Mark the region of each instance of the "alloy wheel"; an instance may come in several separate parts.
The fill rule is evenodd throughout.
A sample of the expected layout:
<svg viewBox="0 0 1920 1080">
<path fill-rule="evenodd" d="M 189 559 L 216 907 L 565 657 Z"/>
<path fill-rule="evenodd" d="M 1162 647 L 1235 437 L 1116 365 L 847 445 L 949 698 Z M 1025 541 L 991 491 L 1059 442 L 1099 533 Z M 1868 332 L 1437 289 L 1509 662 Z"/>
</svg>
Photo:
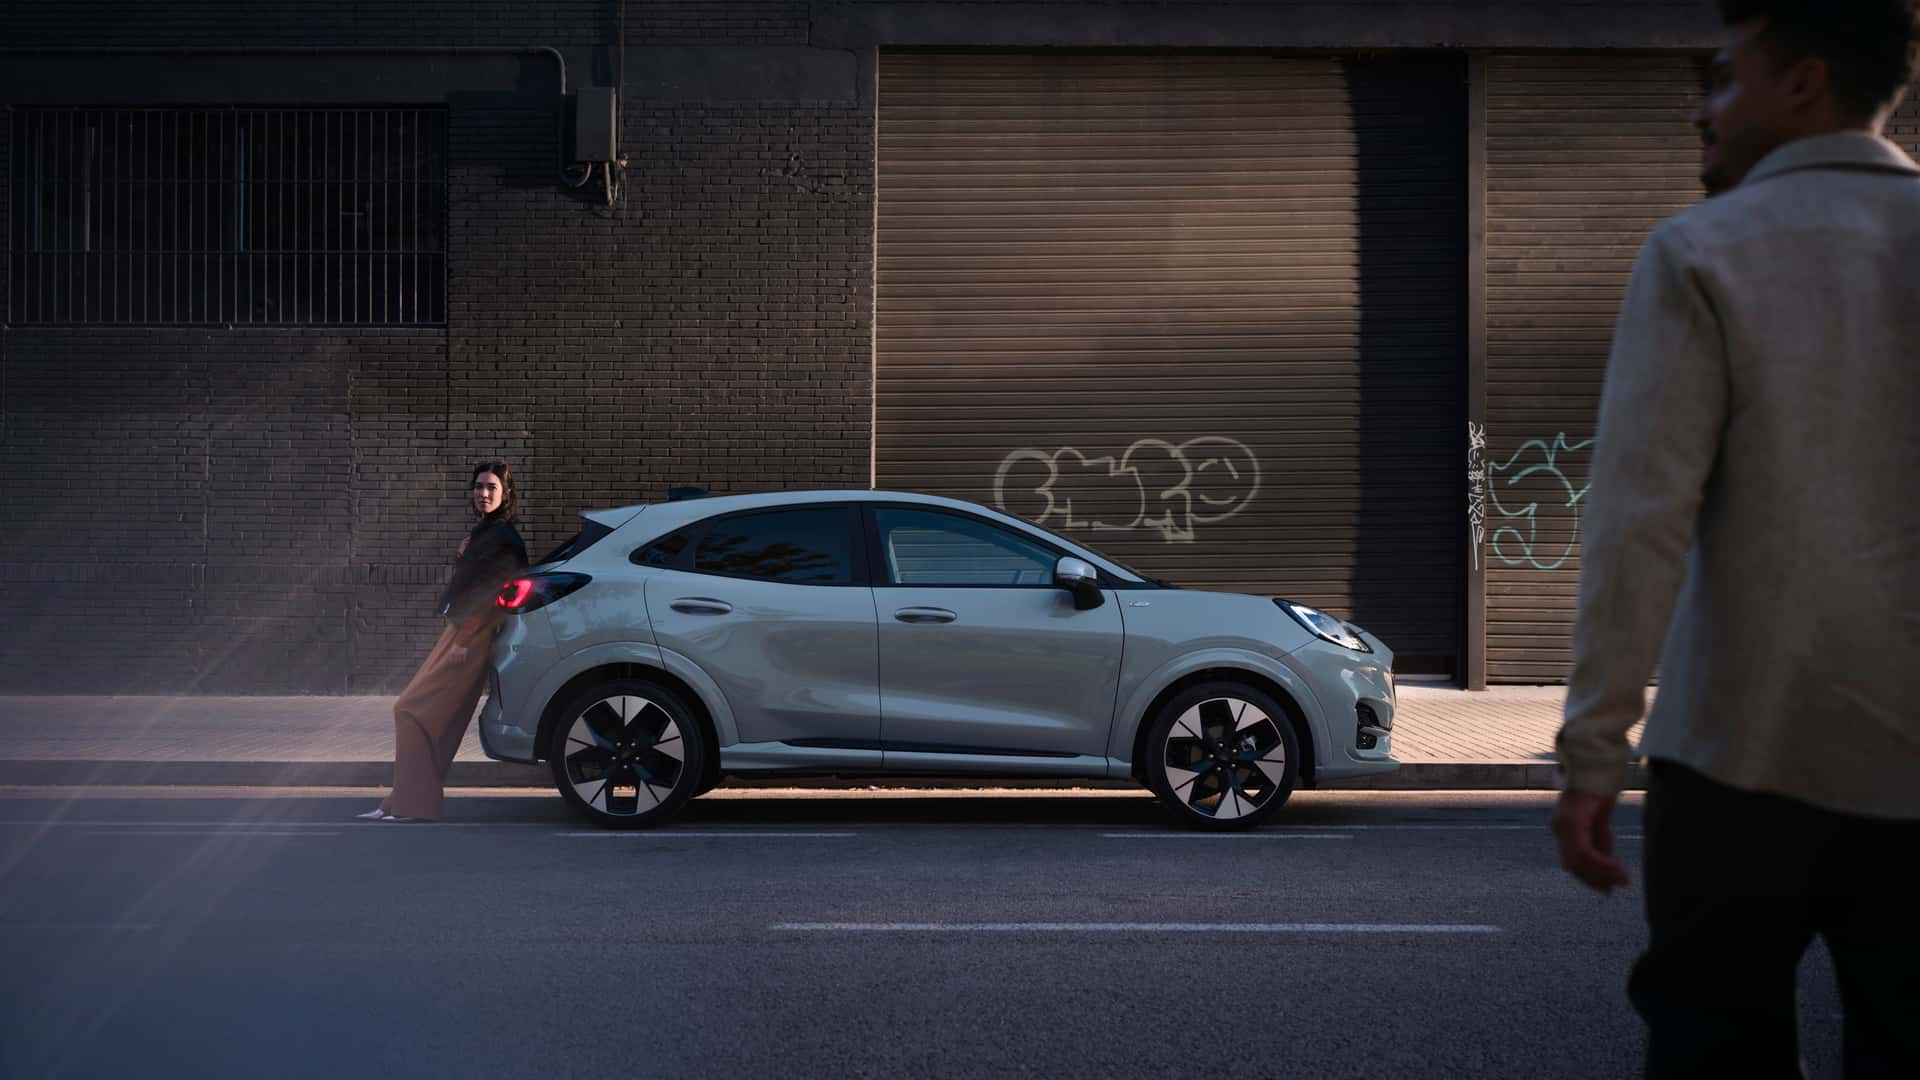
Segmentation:
<svg viewBox="0 0 1920 1080">
<path fill-rule="evenodd" d="M 1174 798 L 1190 813 L 1223 822 L 1255 814 L 1286 789 L 1287 748 L 1277 720 L 1256 704 L 1241 698 L 1213 697 L 1194 704 L 1175 719 L 1167 733 L 1162 750 L 1166 778 Z"/>
<path fill-rule="evenodd" d="M 567 734 L 562 762 L 564 780 L 587 808 L 615 816 L 632 816 L 650 811 L 664 803 L 680 784 L 686 770 L 684 733 L 672 714 L 656 702 L 642 696 L 620 695 L 605 697 L 580 711 Z"/>
</svg>

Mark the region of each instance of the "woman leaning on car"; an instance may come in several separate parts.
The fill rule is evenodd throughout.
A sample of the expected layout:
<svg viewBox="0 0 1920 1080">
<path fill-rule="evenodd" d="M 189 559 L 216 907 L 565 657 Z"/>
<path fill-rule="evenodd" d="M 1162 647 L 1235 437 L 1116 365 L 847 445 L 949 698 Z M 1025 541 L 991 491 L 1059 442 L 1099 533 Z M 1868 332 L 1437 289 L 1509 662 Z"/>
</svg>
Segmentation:
<svg viewBox="0 0 1920 1080">
<path fill-rule="evenodd" d="M 489 459 L 473 469 L 469 500 L 476 522 L 457 551 L 450 581 L 440 596 L 438 610 L 448 623 L 424 662 L 395 703 L 395 773 L 393 789 L 376 809 L 357 816 L 368 821 L 437 821 L 441 811 L 444 777 L 462 740 L 484 686 L 490 643 L 499 618 L 494 601 L 501 587 L 529 563 L 524 543 L 514 525 L 516 501 L 511 468 L 505 460 Z"/>
</svg>

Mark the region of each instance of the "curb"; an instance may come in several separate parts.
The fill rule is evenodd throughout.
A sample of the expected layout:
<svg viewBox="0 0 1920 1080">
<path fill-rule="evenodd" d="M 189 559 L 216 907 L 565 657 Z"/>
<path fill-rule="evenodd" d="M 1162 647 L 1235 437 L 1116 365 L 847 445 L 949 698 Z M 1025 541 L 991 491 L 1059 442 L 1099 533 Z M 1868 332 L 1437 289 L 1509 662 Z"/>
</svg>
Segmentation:
<svg viewBox="0 0 1920 1080">
<path fill-rule="evenodd" d="M 0 785 L 89 787 L 178 786 L 231 787 L 388 787 L 392 782 L 392 764 L 387 762 L 52 760 L 0 760 Z M 1549 791 L 1558 789 L 1554 763 L 1532 760 L 1501 762 L 1407 762 L 1390 773 L 1326 783 L 1320 790 L 1494 790 Z M 1139 786 L 1128 780 L 874 777 L 779 777 L 763 779 L 729 779 L 723 788 L 798 787 L 841 790 L 880 787 L 926 790 L 976 789 L 985 784 L 1002 789 L 1063 790 L 1134 790 Z M 453 763 L 446 780 L 447 787 L 553 789 L 548 767 L 491 761 L 461 761 Z M 1643 765 L 1629 766 L 1626 790 L 1644 790 L 1646 777 Z"/>
<path fill-rule="evenodd" d="M 128 760 L 49 759 L 0 761 L 0 784 L 24 786 L 83 786 L 338 787 L 388 787 L 392 784 L 393 768 L 391 762 L 190 760 L 146 761 Z M 511 788 L 530 787 L 552 789 L 551 773 L 544 767 L 490 761 L 454 763 L 445 782 L 451 787 Z"/>
</svg>

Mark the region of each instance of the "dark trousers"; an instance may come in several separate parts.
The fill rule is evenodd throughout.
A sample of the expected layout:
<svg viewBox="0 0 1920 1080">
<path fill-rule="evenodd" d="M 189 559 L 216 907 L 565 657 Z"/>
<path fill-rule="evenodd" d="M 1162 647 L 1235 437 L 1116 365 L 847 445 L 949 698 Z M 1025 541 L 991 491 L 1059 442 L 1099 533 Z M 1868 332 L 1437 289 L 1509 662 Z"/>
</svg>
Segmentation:
<svg viewBox="0 0 1920 1080">
<path fill-rule="evenodd" d="M 1799 1077 L 1795 996 L 1797 966 L 1814 933 L 1823 936 L 1833 960 L 1842 996 L 1845 1076 L 1920 1078 L 1920 919 L 1911 882 L 1920 856 L 1920 821 L 1892 821 L 1831 812 L 1783 797 L 1730 788 L 1673 762 L 1654 761 L 1645 806 L 1644 883 L 1651 943 L 1632 970 L 1628 996 L 1649 1026 L 1648 1077 Z"/>
</svg>

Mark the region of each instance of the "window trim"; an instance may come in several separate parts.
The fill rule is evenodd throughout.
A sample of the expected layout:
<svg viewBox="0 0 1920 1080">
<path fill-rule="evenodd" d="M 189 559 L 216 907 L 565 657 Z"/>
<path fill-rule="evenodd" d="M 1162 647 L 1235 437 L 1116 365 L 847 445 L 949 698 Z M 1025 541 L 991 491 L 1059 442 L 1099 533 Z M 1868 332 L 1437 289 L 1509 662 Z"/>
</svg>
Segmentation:
<svg viewBox="0 0 1920 1080">
<path fill-rule="evenodd" d="M 1057 559 L 1061 557 L 1084 559 L 1081 553 L 1062 548 L 1055 537 L 1037 526 L 1022 522 L 1017 525 L 957 507 L 897 499 L 881 498 L 864 500 L 859 504 L 866 512 L 862 515 L 865 522 L 867 545 L 871 559 L 878 557 L 879 538 L 875 519 L 870 511 L 883 508 L 914 509 L 971 519 L 990 526 L 1015 532 L 1054 552 Z M 1113 576 L 1096 561 L 1088 563 L 1097 571 L 1100 588 L 1121 591 L 1154 591 L 1172 587 L 1151 580 L 1131 581 Z M 888 582 L 883 560 L 868 568 L 876 588 L 1043 588 L 1060 589 L 1058 585 L 1033 586 L 991 585 L 920 586 L 894 585 Z"/>
<path fill-rule="evenodd" d="M 1083 558 L 1080 553 L 1062 548 L 1046 531 L 1030 526 L 1024 528 L 958 507 L 887 498 L 876 499 L 783 503 L 731 511 L 668 528 L 631 547 L 627 555 L 629 563 L 647 569 L 681 572 L 725 579 L 766 582 L 770 579 L 736 575 L 715 574 L 693 569 L 692 556 L 708 529 L 732 517 L 786 510 L 841 508 L 857 513 L 858 523 L 854 533 L 855 580 L 849 584 L 880 588 L 953 588 L 957 589 L 1034 588 L 1059 589 L 1058 585 L 977 585 L 917 586 L 892 584 L 886 572 L 874 510 L 882 508 L 916 510 L 950 515 L 1012 532 L 1061 557 Z M 652 567 L 638 561 L 639 552 L 668 536 L 685 532 L 690 542 L 668 565 Z M 1135 581 L 1117 578 L 1094 562 L 1101 588 L 1122 591 L 1152 591 L 1170 587 L 1149 580 Z M 821 583 L 769 582 L 779 584 L 807 584 L 817 586 Z"/>
<path fill-rule="evenodd" d="M 689 543 L 668 565 L 649 568 L 682 572 L 710 578 L 756 582 L 761 584 L 816 588 L 868 587 L 870 580 L 866 539 L 858 513 L 859 505 L 851 502 L 804 502 L 770 505 L 728 512 L 679 526 L 650 538 L 630 551 L 628 559 L 636 565 L 646 567 L 637 561 L 638 554 L 653 544 L 675 533 L 687 532 Z M 850 580 L 846 582 L 800 582 L 743 574 L 733 574 L 697 569 L 693 559 L 708 534 L 731 519 L 777 513 L 810 510 L 837 510 L 842 513 L 849 540 L 849 564 Z"/>
<path fill-rule="evenodd" d="M 681 525 L 654 536 L 633 547 L 628 553 L 627 560 L 633 565 L 644 569 L 667 570 L 690 572 L 689 564 L 703 523 L 696 522 Z M 644 562 L 640 558 L 644 551 L 670 537 L 682 534 L 686 534 L 687 542 L 667 563 L 657 565 Z"/>
<path fill-rule="evenodd" d="M 1051 582 L 1022 584 L 1012 583 L 943 584 L 925 583 L 899 583 L 892 580 L 885 556 L 885 540 L 878 522 L 878 512 L 884 510 L 903 510 L 955 518 L 1012 534 L 1032 545 L 1051 552 L 1054 564 L 1062 557 L 1079 557 L 1039 538 L 1010 529 L 1003 523 L 947 507 L 913 503 L 889 502 L 870 502 L 864 505 L 862 515 L 867 534 L 870 557 L 869 573 L 877 588 L 910 589 L 1009 589 L 1057 591 L 1062 587 Z"/>
</svg>

